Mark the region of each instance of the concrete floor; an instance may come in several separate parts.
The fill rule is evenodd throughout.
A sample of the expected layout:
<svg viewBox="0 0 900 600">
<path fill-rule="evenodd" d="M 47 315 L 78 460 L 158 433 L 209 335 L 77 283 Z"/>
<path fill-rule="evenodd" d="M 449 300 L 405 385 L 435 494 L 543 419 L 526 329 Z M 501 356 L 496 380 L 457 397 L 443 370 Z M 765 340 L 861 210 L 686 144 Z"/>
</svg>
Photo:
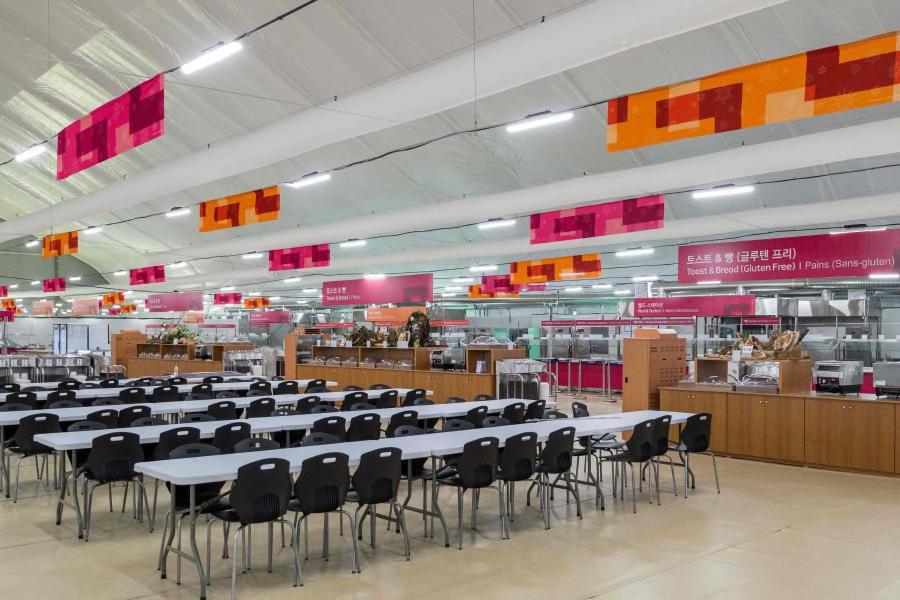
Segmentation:
<svg viewBox="0 0 900 600">
<path fill-rule="evenodd" d="M 669 474 L 661 472 L 662 506 L 650 505 L 644 492 L 634 515 L 626 489 L 626 503 L 611 500 L 606 472 L 607 511 L 596 510 L 592 501 L 583 503 L 584 517 L 580 522 L 562 494 L 557 494 L 550 531 L 544 531 L 537 510 L 525 506 L 525 488 L 517 490 L 517 515 L 510 540 L 500 541 L 497 506 L 491 492 L 483 493 L 478 531 L 466 530 L 463 551 L 423 538 L 422 520 L 412 513 L 407 516 L 412 542 L 412 561 L 403 560 L 401 536 L 380 529 L 377 549 L 361 546 L 362 574 L 350 574 L 350 540 L 337 535 L 336 519 L 332 519 L 331 560 L 325 563 L 314 551 L 304 566 L 305 587 L 291 587 L 290 552 L 277 545 L 274 573 L 266 573 L 264 528 L 254 533 L 253 571 L 237 578 L 240 598 L 340 597 L 345 598 L 549 598 L 656 599 L 676 593 L 678 598 L 900 598 L 900 479 L 719 458 L 722 493 L 717 495 L 708 458 L 700 457 L 693 462 L 698 486 L 685 501 L 679 472 L 678 497 L 673 496 Z M 90 543 L 76 540 L 74 514 L 67 508 L 62 526 L 54 525 L 55 494 L 34 483 L 33 463 L 24 471 L 20 502 L 0 501 L 0 580 L 7 595 L 64 598 L 197 598 L 196 572 L 185 562 L 181 587 L 174 584 L 175 560 L 170 557 L 169 580 L 161 580 L 155 566 L 160 533 L 150 534 L 127 514 L 108 512 L 104 493 L 97 497 Z M 215 528 L 213 578 L 209 598 L 228 598 L 230 561 L 221 559 L 221 528 Z M 455 500 L 447 490 L 441 500 L 455 542 Z M 310 536 L 313 549 L 321 546 L 321 519 L 313 519 Z M 592 412 L 618 411 L 618 405 L 591 400 Z M 584 487 L 583 497 L 592 496 L 591 488 Z M 567 413 L 568 399 L 560 397 Z"/>
</svg>

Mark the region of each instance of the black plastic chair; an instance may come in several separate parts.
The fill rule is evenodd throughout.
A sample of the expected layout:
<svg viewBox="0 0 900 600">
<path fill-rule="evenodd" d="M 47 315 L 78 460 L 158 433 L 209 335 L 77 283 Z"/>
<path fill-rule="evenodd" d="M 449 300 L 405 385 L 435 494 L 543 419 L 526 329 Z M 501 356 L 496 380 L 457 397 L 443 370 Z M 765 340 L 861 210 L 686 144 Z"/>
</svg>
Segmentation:
<svg viewBox="0 0 900 600">
<path fill-rule="evenodd" d="M 180 419 L 181 423 L 190 423 L 209 422 L 216 421 L 215 417 L 211 415 L 204 413 L 189 413 Z"/>
<path fill-rule="evenodd" d="M 211 394 L 191 392 L 185 395 L 185 400 L 189 401 L 196 400 L 209 400 L 213 398 Z"/>
<path fill-rule="evenodd" d="M 304 437 L 300 442 L 293 444 L 293 447 L 301 447 L 323 445 L 339 443 L 343 440 L 339 437 L 330 433 L 320 432 L 312 432 Z"/>
<path fill-rule="evenodd" d="M 364 388 L 360 386 L 356 385 L 349 385 L 344 387 L 342 391 L 349 392 L 362 391 Z"/>
<path fill-rule="evenodd" d="M 119 391 L 118 398 L 119 403 L 130 404 L 142 403 L 146 401 L 146 394 L 144 388 L 132 387 L 126 387 Z"/>
<path fill-rule="evenodd" d="M 377 414 L 367 413 L 357 415 L 350 419 L 345 436 L 347 442 L 370 440 L 376 440 L 380 438 L 381 431 L 380 428 L 380 418 Z"/>
<path fill-rule="evenodd" d="M 411 390 L 407 392 L 404 398 L 402 405 L 404 407 L 413 406 L 416 399 L 426 398 L 427 394 L 426 390 L 420 388 L 416 388 Z"/>
<path fill-rule="evenodd" d="M 100 388 L 100 387 L 99 383 L 89 381 L 82 384 L 80 389 L 96 389 Z"/>
<path fill-rule="evenodd" d="M 543 416 L 543 420 L 567 419 L 570 418 L 569 415 L 557 410 L 550 410 L 544 412 Z"/>
<path fill-rule="evenodd" d="M 113 398 L 108 397 L 104 398 L 98 398 L 91 401 L 91 406 L 116 406 L 124 404 L 117 397 Z"/>
<path fill-rule="evenodd" d="M 69 401 L 76 402 L 77 405 L 82 406 L 81 402 L 77 400 L 77 395 L 74 389 L 66 389 L 64 390 L 57 390 L 48 393 L 45 402 L 48 406 L 53 403 L 60 401 Z"/>
<path fill-rule="evenodd" d="M 141 478 L 134 470 L 134 465 L 145 458 L 137 434 L 129 432 L 113 432 L 93 438 L 91 450 L 84 465 L 79 471 L 85 476 L 84 489 L 85 500 L 84 535 L 85 543 L 89 540 L 90 528 L 92 521 L 93 494 L 98 486 L 123 482 L 139 486 L 149 517 L 149 529 L 153 531 L 153 519 L 145 487 Z"/>
<path fill-rule="evenodd" d="M 462 403 L 466 402 L 466 400 L 460 397 L 454 396 L 450 396 L 445 399 L 445 403 Z"/>
<path fill-rule="evenodd" d="M 497 415 L 488 415 L 482 423 L 482 427 L 485 428 L 500 426 L 505 426 L 513 424 L 509 420 L 504 417 Z"/>
<path fill-rule="evenodd" d="M 108 429 L 107 425 L 101 422 L 89 420 L 84 420 L 69 424 L 65 431 L 69 432 L 90 431 L 95 431 Z M 77 467 L 85 462 L 90 452 L 90 449 L 79 449 L 68 451 L 66 453 L 73 470 L 66 473 L 65 477 L 69 478 Z M 73 482 L 73 493 L 77 494 L 76 487 Z"/>
<path fill-rule="evenodd" d="M 344 395 L 341 406 L 343 411 L 351 410 L 352 405 L 356 403 L 369 403 L 369 397 L 367 393 L 363 391 L 354 391 Z"/>
<path fill-rule="evenodd" d="M 274 390 L 274 394 L 279 395 L 295 394 L 299 394 L 299 385 L 297 381 L 291 380 L 286 381 L 280 381 Z"/>
<path fill-rule="evenodd" d="M 118 378 L 108 378 L 100 380 L 100 388 L 111 388 L 120 387 L 120 383 Z"/>
<path fill-rule="evenodd" d="M 407 426 L 418 427 L 418 412 L 414 410 L 406 410 L 392 414 L 385 432 L 385 437 L 394 437 L 395 431 L 398 427 Z"/>
<path fill-rule="evenodd" d="M 238 418 L 236 404 L 234 401 L 226 400 L 213 403 L 208 406 L 206 412 L 217 420 L 233 420 Z"/>
<path fill-rule="evenodd" d="M 61 381 L 57 384 L 56 389 L 62 391 L 71 390 L 75 390 L 80 389 L 81 383 L 80 381 L 73 379 L 68 379 Z"/>
<path fill-rule="evenodd" d="M 12 454 L 17 457 L 16 465 L 15 490 L 13 502 L 16 503 L 18 498 L 20 469 L 22 461 L 27 458 L 34 457 L 37 469 L 37 476 L 39 480 L 45 477 L 49 482 L 49 470 L 47 464 L 47 457 L 53 453 L 51 449 L 34 441 L 34 437 L 39 434 L 60 432 L 59 417 L 51 413 L 38 413 L 26 416 L 20 419 L 18 428 L 11 440 L 7 442 L 8 457 Z M 9 464 L 3 466 L 9 474 Z"/>
<path fill-rule="evenodd" d="M 284 381 L 286 377 L 282 376 L 275 376 L 271 378 L 271 381 Z"/>
<path fill-rule="evenodd" d="M 86 420 L 103 423 L 108 428 L 114 428 L 119 426 L 118 411 L 113 409 L 102 409 L 90 413 L 86 416 Z"/>
<path fill-rule="evenodd" d="M 328 403 L 324 403 L 313 406 L 310 410 L 308 414 L 319 414 L 340 412 L 338 408 L 334 404 Z"/>
<path fill-rule="evenodd" d="M 202 378 L 202 383 L 206 384 L 223 383 L 225 378 L 221 376 L 217 376 L 207 376 Z"/>
<path fill-rule="evenodd" d="M 118 427 L 131 427 L 133 422 L 137 419 L 151 416 L 151 410 L 149 406 L 143 405 L 137 406 L 128 406 L 121 409 L 118 413 Z"/>
<path fill-rule="evenodd" d="M 354 518 L 343 508 L 350 482 L 348 465 L 349 461 L 347 454 L 332 452 L 312 457 L 303 461 L 300 473 L 293 487 L 294 497 L 290 502 L 288 509 L 296 513 L 294 524 L 294 548 L 299 549 L 299 523 L 304 522 L 304 537 L 305 553 L 308 558 L 308 535 L 307 518 L 314 514 L 323 514 L 326 518 L 323 542 L 323 556 L 328 557 L 328 538 L 327 515 L 332 512 L 339 512 L 341 517 L 346 516 L 350 524 L 353 552 L 352 573 L 358 572 L 358 560 L 356 528 Z"/>
<path fill-rule="evenodd" d="M 180 385 L 186 385 L 189 381 L 184 377 L 179 377 L 171 377 L 166 380 L 166 384 L 175 386 Z"/>
<path fill-rule="evenodd" d="M 226 399 L 237 398 L 240 396 L 236 392 L 232 391 L 222 391 L 214 393 L 214 397 L 217 399 Z"/>
<path fill-rule="evenodd" d="M 377 409 L 375 406 L 367 402 L 356 402 L 350 406 L 349 410 L 350 412 L 365 411 L 369 411 Z"/>
<path fill-rule="evenodd" d="M 362 539 L 361 527 L 366 516 L 370 522 L 370 545 L 374 549 L 376 536 L 376 516 L 396 521 L 403 533 L 406 559 L 410 560 L 410 544 L 405 522 L 405 510 L 397 501 L 402 468 L 401 449 L 392 447 L 387 447 L 369 451 L 361 455 L 359 464 L 351 479 L 351 488 L 347 498 L 349 502 L 355 502 L 359 505 L 354 513 L 358 540 Z M 388 515 L 378 515 L 376 507 L 380 504 L 390 504 Z M 360 510 L 364 511 L 360 519 Z"/>
<path fill-rule="evenodd" d="M 517 402 L 507 405 L 502 412 L 502 417 L 506 419 L 511 424 L 522 424 L 525 420 L 526 407 L 524 402 Z"/>
<path fill-rule="evenodd" d="M 346 435 L 345 426 L 346 422 L 344 418 L 340 416 L 330 416 L 318 420 L 314 422 L 310 432 L 314 433 L 319 432 L 324 433 L 328 433 L 337 437 L 342 441 L 345 441 Z"/>
<path fill-rule="evenodd" d="M 625 473 L 624 465 L 628 465 L 631 469 L 632 479 L 632 490 L 633 510 L 636 514 L 636 487 L 635 483 L 634 464 L 648 463 L 653 457 L 653 436 L 654 420 L 650 419 L 636 425 L 630 438 L 626 443 L 623 451 L 612 456 L 607 459 L 616 465 L 622 465 L 622 471 L 618 476 L 620 483 L 620 499 L 624 499 Z M 650 491 L 650 498 L 652 503 L 652 490 L 648 484 Z"/>
<path fill-rule="evenodd" d="M 473 423 L 476 428 L 482 427 L 484 420 L 487 416 L 488 410 L 486 406 L 480 406 L 470 409 L 466 414 L 465 419 Z"/>
<path fill-rule="evenodd" d="M 396 408 L 399 394 L 398 394 L 397 390 L 388 390 L 380 394 L 375 407 L 379 409 L 392 408 Z"/>
<path fill-rule="evenodd" d="M 326 380 L 322 379 L 313 379 L 308 382 L 304 393 L 310 394 L 314 389 L 319 390 L 327 390 L 327 384 Z"/>
<path fill-rule="evenodd" d="M 372 385 L 368 388 L 371 390 L 382 390 L 389 389 L 392 387 L 388 385 L 381 383 L 377 383 Z"/>
<path fill-rule="evenodd" d="M 34 409 L 31 405 L 15 402 L 6 402 L 4 403 L 0 403 L 0 412 L 13 412 L 26 410 L 29 411 Z M 3 440 L 7 443 L 13 438 L 18 428 L 18 425 L 7 425 L 5 426 L 0 426 L 0 430 L 3 434 Z M 0 468 L 6 469 L 6 465 L 0 465 Z"/>
<path fill-rule="evenodd" d="M 249 423 L 243 422 L 236 422 L 220 426 L 215 430 L 212 445 L 220 449 L 223 454 L 232 454 L 237 443 L 251 436 L 251 427 Z"/>
<path fill-rule="evenodd" d="M 179 400 L 179 392 L 176 386 L 171 384 L 156 387 L 152 389 L 150 400 L 153 402 L 171 402 Z"/>
<path fill-rule="evenodd" d="M 15 403 L 28 405 L 31 409 L 35 409 L 37 406 L 37 397 L 35 392 L 19 391 L 17 392 L 11 392 L 5 395 L 5 403 Z"/>
<path fill-rule="evenodd" d="M 530 480 L 536 472 L 537 446 L 537 434 L 533 432 L 527 432 L 508 437 L 499 453 L 497 478 L 503 490 L 507 515 L 506 524 L 506 538 L 510 537 L 510 523 L 514 520 L 515 504 L 515 482 Z"/>
<path fill-rule="evenodd" d="M 275 412 L 276 405 L 274 398 L 268 397 L 264 397 L 252 400 L 246 411 L 245 418 L 252 418 L 271 417 Z"/>
<path fill-rule="evenodd" d="M 489 488 L 497 490 L 500 508 L 501 526 L 501 539 L 505 534 L 505 503 L 501 487 L 495 485 L 498 463 L 499 440 L 494 437 L 484 437 L 466 443 L 461 454 L 457 458 L 452 472 L 443 476 L 439 473 L 437 477 L 437 485 L 457 488 L 458 520 L 458 548 L 462 550 L 462 541 L 464 497 L 465 491 L 474 490 L 473 502 L 472 529 L 477 527 L 476 519 L 479 495 L 482 489 Z"/>
<path fill-rule="evenodd" d="M 657 495 L 657 505 L 661 504 L 661 496 L 659 484 L 659 478 L 660 460 L 664 458 L 668 461 L 670 468 L 674 495 L 677 496 L 677 489 L 674 468 L 674 463 L 672 459 L 668 454 L 670 448 L 669 439 L 669 432 L 671 424 L 671 415 L 664 415 L 655 419 L 653 429 L 651 434 L 652 442 L 652 457 L 650 462 L 643 465 L 641 475 L 643 480 L 648 465 L 654 464 L 655 484 Z"/>
<path fill-rule="evenodd" d="M 493 396 L 489 394 L 477 394 L 473 399 L 474 402 L 495 400 L 496 398 Z"/>
<path fill-rule="evenodd" d="M 294 409 L 297 414 L 310 414 L 313 407 L 321 403 L 321 399 L 317 396 L 306 396 L 299 399 L 296 404 Z"/>
<path fill-rule="evenodd" d="M 266 381 L 255 381 L 250 384 L 248 389 L 248 393 L 261 392 L 265 395 L 272 395 L 272 388 L 270 383 Z"/>
<path fill-rule="evenodd" d="M 139 427 L 156 426 L 167 425 L 169 424 L 166 420 L 159 417 L 151 416 L 146 417 L 141 417 L 136 419 L 131 422 L 130 427 Z"/>
<path fill-rule="evenodd" d="M 260 437 L 249 437 L 238 442 L 234 447 L 234 453 L 250 452 L 257 451 L 276 450 L 281 448 L 281 445 L 277 442 L 271 439 Z"/>
<path fill-rule="evenodd" d="M 543 419 L 546 406 L 546 400 L 536 400 L 528 404 L 525 415 L 525 421 L 531 421 Z"/>
<path fill-rule="evenodd" d="M 74 400 L 56 400 L 56 401 L 48 403 L 47 408 L 50 409 L 76 408 L 80 408 L 83 406 L 81 403 Z"/>
<path fill-rule="evenodd" d="M 621 450 L 625 443 L 617 439 L 615 435 L 608 433 L 596 436 L 582 436 L 578 439 L 579 447 L 574 450 L 573 455 L 576 460 L 575 469 L 576 477 L 580 470 L 581 457 L 585 457 L 585 465 L 589 479 L 594 480 L 597 487 L 602 479 L 602 463 L 606 460 L 602 453 L 606 452 L 610 456 Z M 585 418 L 591 416 L 585 403 L 578 402 L 571 403 L 573 418 Z M 593 473 L 591 464 L 596 465 L 597 474 Z M 598 494 L 598 500 L 603 497 Z"/>
<path fill-rule="evenodd" d="M 154 379 L 151 377 L 141 377 L 126 384 L 126 387 L 149 387 L 154 385 Z"/>
<path fill-rule="evenodd" d="M 475 426 L 472 422 L 465 419 L 449 419 L 444 421 L 442 428 L 442 432 L 465 430 L 475 429 Z"/>
<path fill-rule="evenodd" d="M 202 383 L 192 386 L 190 393 L 193 394 L 202 394 L 209 398 L 214 397 L 213 389 L 211 384 L 207 383 Z"/>
<path fill-rule="evenodd" d="M 540 454 L 537 466 L 537 473 L 538 477 L 535 481 L 539 491 L 541 508 L 543 513 L 545 529 L 550 529 L 550 502 L 552 498 L 552 490 L 562 481 L 561 487 L 566 490 L 567 496 L 571 492 L 575 499 L 577 516 L 580 520 L 582 516 L 578 486 L 574 483 L 571 471 L 573 460 L 575 433 L 575 428 L 570 426 L 551 432 Z M 550 480 L 550 476 L 555 476 L 554 481 Z M 530 488 L 528 497 L 530 501 Z"/>
<path fill-rule="evenodd" d="M 670 448 L 679 453 L 685 474 L 685 499 L 688 494 L 687 490 L 689 482 L 692 489 L 696 487 L 693 473 L 690 467 L 690 454 L 704 454 L 710 456 L 712 460 L 717 489 L 717 493 L 720 493 L 719 481 L 715 456 L 709 449 L 711 434 L 711 427 L 712 415 L 708 413 L 699 413 L 689 416 L 681 431 L 679 444 Z"/>
<path fill-rule="evenodd" d="M 21 388 L 20 384 L 12 382 L 7 382 L 9 383 L 4 383 L 0 384 L 0 392 L 18 392 Z"/>
</svg>

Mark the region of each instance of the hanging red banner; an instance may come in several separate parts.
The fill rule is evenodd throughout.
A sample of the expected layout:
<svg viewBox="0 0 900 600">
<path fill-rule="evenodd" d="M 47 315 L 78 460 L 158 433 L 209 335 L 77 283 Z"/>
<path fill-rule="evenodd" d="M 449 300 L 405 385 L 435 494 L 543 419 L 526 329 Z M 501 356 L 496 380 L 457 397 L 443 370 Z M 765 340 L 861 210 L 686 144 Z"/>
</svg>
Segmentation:
<svg viewBox="0 0 900 600">
<path fill-rule="evenodd" d="M 55 307 L 53 301 L 49 300 L 37 300 L 32 303 L 31 312 L 32 316 L 52 316 Z"/>
<path fill-rule="evenodd" d="M 81 298 L 73 300 L 72 305 L 72 314 L 75 316 L 86 316 L 99 314 L 99 309 L 101 301 L 94 298 Z"/>
<path fill-rule="evenodd" d="M 199 213 L 199 232 L 208 232 L 275 220 L 278 218 L 280 210 L 280 195 L 278 185 L 207 201 L 201 203 Z"/>
<path fill-rule="evenodd" d="M 0 310 L 0 322 L 13 322 L 15 319 L 16 312 L 14 308 L 11 310 Z"/>
<path fill-rule="evenodd" d="M 578 279 L 597 278 L 602 275 L 601 261 L 598 254 L 585 254 L 528 261 L 513 262 L 510 266 L 510 281 L 515 285 L 538 284 L 554 281 L 562 281 Z"/>
<path fill-rule="evenodd" d="M 0 286 L 0 298 L 8 296 L 9 287 L 4 285 L 5 286 Z"/>
<path fill-rule="evenodd" d="M 66 290 L 66 279 L 61 277 L 56 278 L 52 278 L 43 280 L 43 292 L 61 292 Z"/>
<path fill-rule="evenodd" d="M 150 266 L 152 267 L 136 268 L 130 270 L 130 283 L 132 286 L 137 285 L 141 285 L 153 283 L 160 283 L 165 282 L 165 269 L 164 265 Z"/>
<path fill-rule="evenodd" d="M 686 296 L 658 298 L 634 298 L 633 303 L 633 311 L 635 316 L 640 317 L 689 316 L 745 316 L 756 315 L 756 297 L 751 295 L 720 295 L 718 296 Z"/>
<path fill-rule="evenodd" d="M 213 295 L 213 300 L 215 305 L 241 304 L 242 300 L 242 293 L 217 293 Z"/>
<path fill-rule="evenodd" d="M 433 274 L 417 274 L 415 275 L 391 276 L 380 279 L 359 279 L 332 281 L 323 283 L 322 291 L 323 295 L 322 301 L 325 306 L 346 305 L 377 304 L 409 304 L 429 302 L 433 301 Z"/>
<path fill-rule="evenodd" d="M 660 228 L 663 224 L 665 208 L 663 195 L 652 195 L 644 197 L 628 199 L 568 209 L 532 214 L 530 220 L 530 244 L 537 244 L 595 237 Z"/>
<path fill-rule="evenodd" d="M 261 311 L 251 312 L 249 316 L 249 327 L 266 327 L 273 324 L 281 324 L 293 322 L 290 311 L 280 310 L 273 310 L 271 311 Z"/>
<path fill-rule="evenodd" d="M 160 73 L 92 111 L 85 116 L 73 122 L 58 133 L 57 144 L 57 180 L 63 179 L 158 137 L 164 135 L 164 77 Z"/>
<path fill-rule="evenodd" d="M 199 311 L 203 311 L 203 296 L 202 292 L 183 292 L 177 293 L 150 294 L 145 301 L 145 305 L 148 311 L 153 312 L 181 312 L 194 310 Z"/>
<path fill-rule="evenodd" d="M 42 254 L 43 258 L 49 258 L 78 253 L 78 231 L 71 231 L 44 236 L 42 240 Z"/>
<path fill-rule="evenodd" d="M 330 244 L 320 244 L 316 245 L 270 250 L 268 255 L 269 261 L 269 271 L 289 270 L 319 267 L 325 267 L 330 265 Z"/>
<path fill-rule="evenodd" d="M 500 291 L 492 292 L 485 292 L 482 284 L 477 284 L 468 286 L 468 297 L 471 299 L 481 299 L 504 298 L 519 298 L 519 291 L 505 292 Z"/>
</svg>

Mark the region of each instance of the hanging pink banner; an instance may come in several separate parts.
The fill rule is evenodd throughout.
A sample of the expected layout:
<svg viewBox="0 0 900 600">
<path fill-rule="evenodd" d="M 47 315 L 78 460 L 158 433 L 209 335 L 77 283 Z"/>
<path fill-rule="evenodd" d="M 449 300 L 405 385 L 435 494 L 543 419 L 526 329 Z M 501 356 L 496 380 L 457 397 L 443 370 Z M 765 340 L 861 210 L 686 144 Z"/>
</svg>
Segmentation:
<svg viewBox="0 0 900 600">
<path fill-rule="evenodd" d="M 62 180 L 75 173 L 88 168 L 158 137 L 164 134 L 164 79 L 161 73 L 99 107 L 69 125 L 59 132 L 57 142 L 57 179 Z"/>
<path fill-rule="evenodd" d="M 0 286 L 0 298 L 7 297 L 8 293 L 9 287 L 4 285 L 5 286 Z"/>
<path fill-rule="evenodd" d="M 218 293 L 213 295 L 213 300 L 215 305 L 242 304 L 242 293 Z"/>
<path fill-rule="evenodd" d="M 693 318 L 648 318 L 646 319 L 610 319 L 546 320 L 541 322 L 542 326 L 549 327 L 607 327 L 630 326 L 689 326 L 694 324 Z"/>
<path fill-rule="evenodd" d="M 634 315 L 638 317 L 690 316 L 734 316 L 755 315 L 756 309 L 756 297 L 751 295 L 720 295 L 718 296 L 685 296 L 661 298 L 634 298 L 633 303 Z"/>
<path fill-rule="evenodd" d="M 742 317 L 740 321 L 741 325 L 757 326 L 770 325 L 774 326 L 780 324 L 780 317 L 776 316 L 755 316 L 751 317 Z"/>
<path fill-rule="evenodd" d="M 249 325 L 252 327 L 266 327 L 272 324 L 280 324 L 292 322 L 290 311 L 280 310 L 274 310 L 270 311 L 255 311 L 250 313 L 249 318 Z"/>
<path fill-rule="evenodd" d="M 50 300 L 37 300 L 32 303 L 31 312 L 32 316 L 52 316 L 54 309 L 54 302 Z"/>
<path fill-rule="evenodd" d="M 13 322 L 15 319 L 15 310 L 0 310 L 0 322 Z"/>
<path fill-rule="evenodd" d="M 203 292 L 182 292 L 180 293 L 150 294 L 145 301 L 145 306 L 149 312 L 170 312 L 199 311 L 203 310 Z"/>
<path fill-rule="evenodd" d="M 130 270 L 130 283 L 132 286 L 137 285 L 141 285 L 153 283 L 160 283 L 165 282 L 165 269 L 164 265 L 150 266 L 152 267 L 136 268 Z"/>
<path fill-rule="evenodd" d="M 562 210 L 544 212 L 531 215 L 531 244 L 536 244 L 595 237 L 660 228 L 663 226 L 665 208 L 662 194 L 603 203 Z"/>
<path fill-rule="evenodd" d="M 43 280 L 43 292 L 58 292 L 65 291 L 66 287 L 66 282 L 65 278 L 55 278 L 47 279 Z"/>
<path fill-rule="evenodd" d="M 694 283 L 707 280 L 730 281 L 749 281 L 812 278 L 867 276 L 871 273 L 883 273 L 898 272 L 895 253 L 900 244 L 900 229 L 890 229 L 882 231 L 865 231 L 852 233 L 830 234 L 678 246 L 678 279 L 680 283 Z"/>
<path fill-rule="evenodd" d="M 95 298 L 83 298 L 73 300 L 72 307 L 72 314 L 75 316 L 86 316 L 99 314 L 99 308 L 101 301 Z"/>
<path fill-rule="evenodd" d="M 433 300 L 433 274 L 418 274 L 414 275 L 393 276 L 380 279 L 359 279 L 324 282 L 322 288 L 322 303 L 327 306 L 395 303 L 396 304 L 406 304 L 430 302 Z"/>
<path fill-rule="evenodd" d="M 330 266 L 330 244 L 320 244 L 316 245 L 272 250 L 269 251 L 269 271 L 302 269 L 316 267 Z"/>
</svg>

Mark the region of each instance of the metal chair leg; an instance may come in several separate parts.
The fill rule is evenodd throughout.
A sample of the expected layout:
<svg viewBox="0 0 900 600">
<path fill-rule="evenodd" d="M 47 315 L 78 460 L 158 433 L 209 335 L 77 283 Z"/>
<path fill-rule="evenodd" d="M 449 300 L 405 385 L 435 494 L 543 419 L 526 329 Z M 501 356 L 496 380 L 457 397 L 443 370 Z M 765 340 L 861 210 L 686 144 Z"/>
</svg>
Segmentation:
<svg viewBox="0 0 900 600">
<path fill-rule="evenodd" d="M 461 550 L 462 548 L 462 540 L 463 518 L 463 507 L 464 496 L 463 491 L 461 487 L 457 487 L 458 511 L 458 549 Z"/>
<path fill-rule="evenodd" d="M 717 468 L 716 459 L 713 453 L 710 452 L 708 453 L 712 460 L 714 470 L 715 482 L 716 480 L 717 493 L 721 494 L 720 488 Z"/>
</svg>

